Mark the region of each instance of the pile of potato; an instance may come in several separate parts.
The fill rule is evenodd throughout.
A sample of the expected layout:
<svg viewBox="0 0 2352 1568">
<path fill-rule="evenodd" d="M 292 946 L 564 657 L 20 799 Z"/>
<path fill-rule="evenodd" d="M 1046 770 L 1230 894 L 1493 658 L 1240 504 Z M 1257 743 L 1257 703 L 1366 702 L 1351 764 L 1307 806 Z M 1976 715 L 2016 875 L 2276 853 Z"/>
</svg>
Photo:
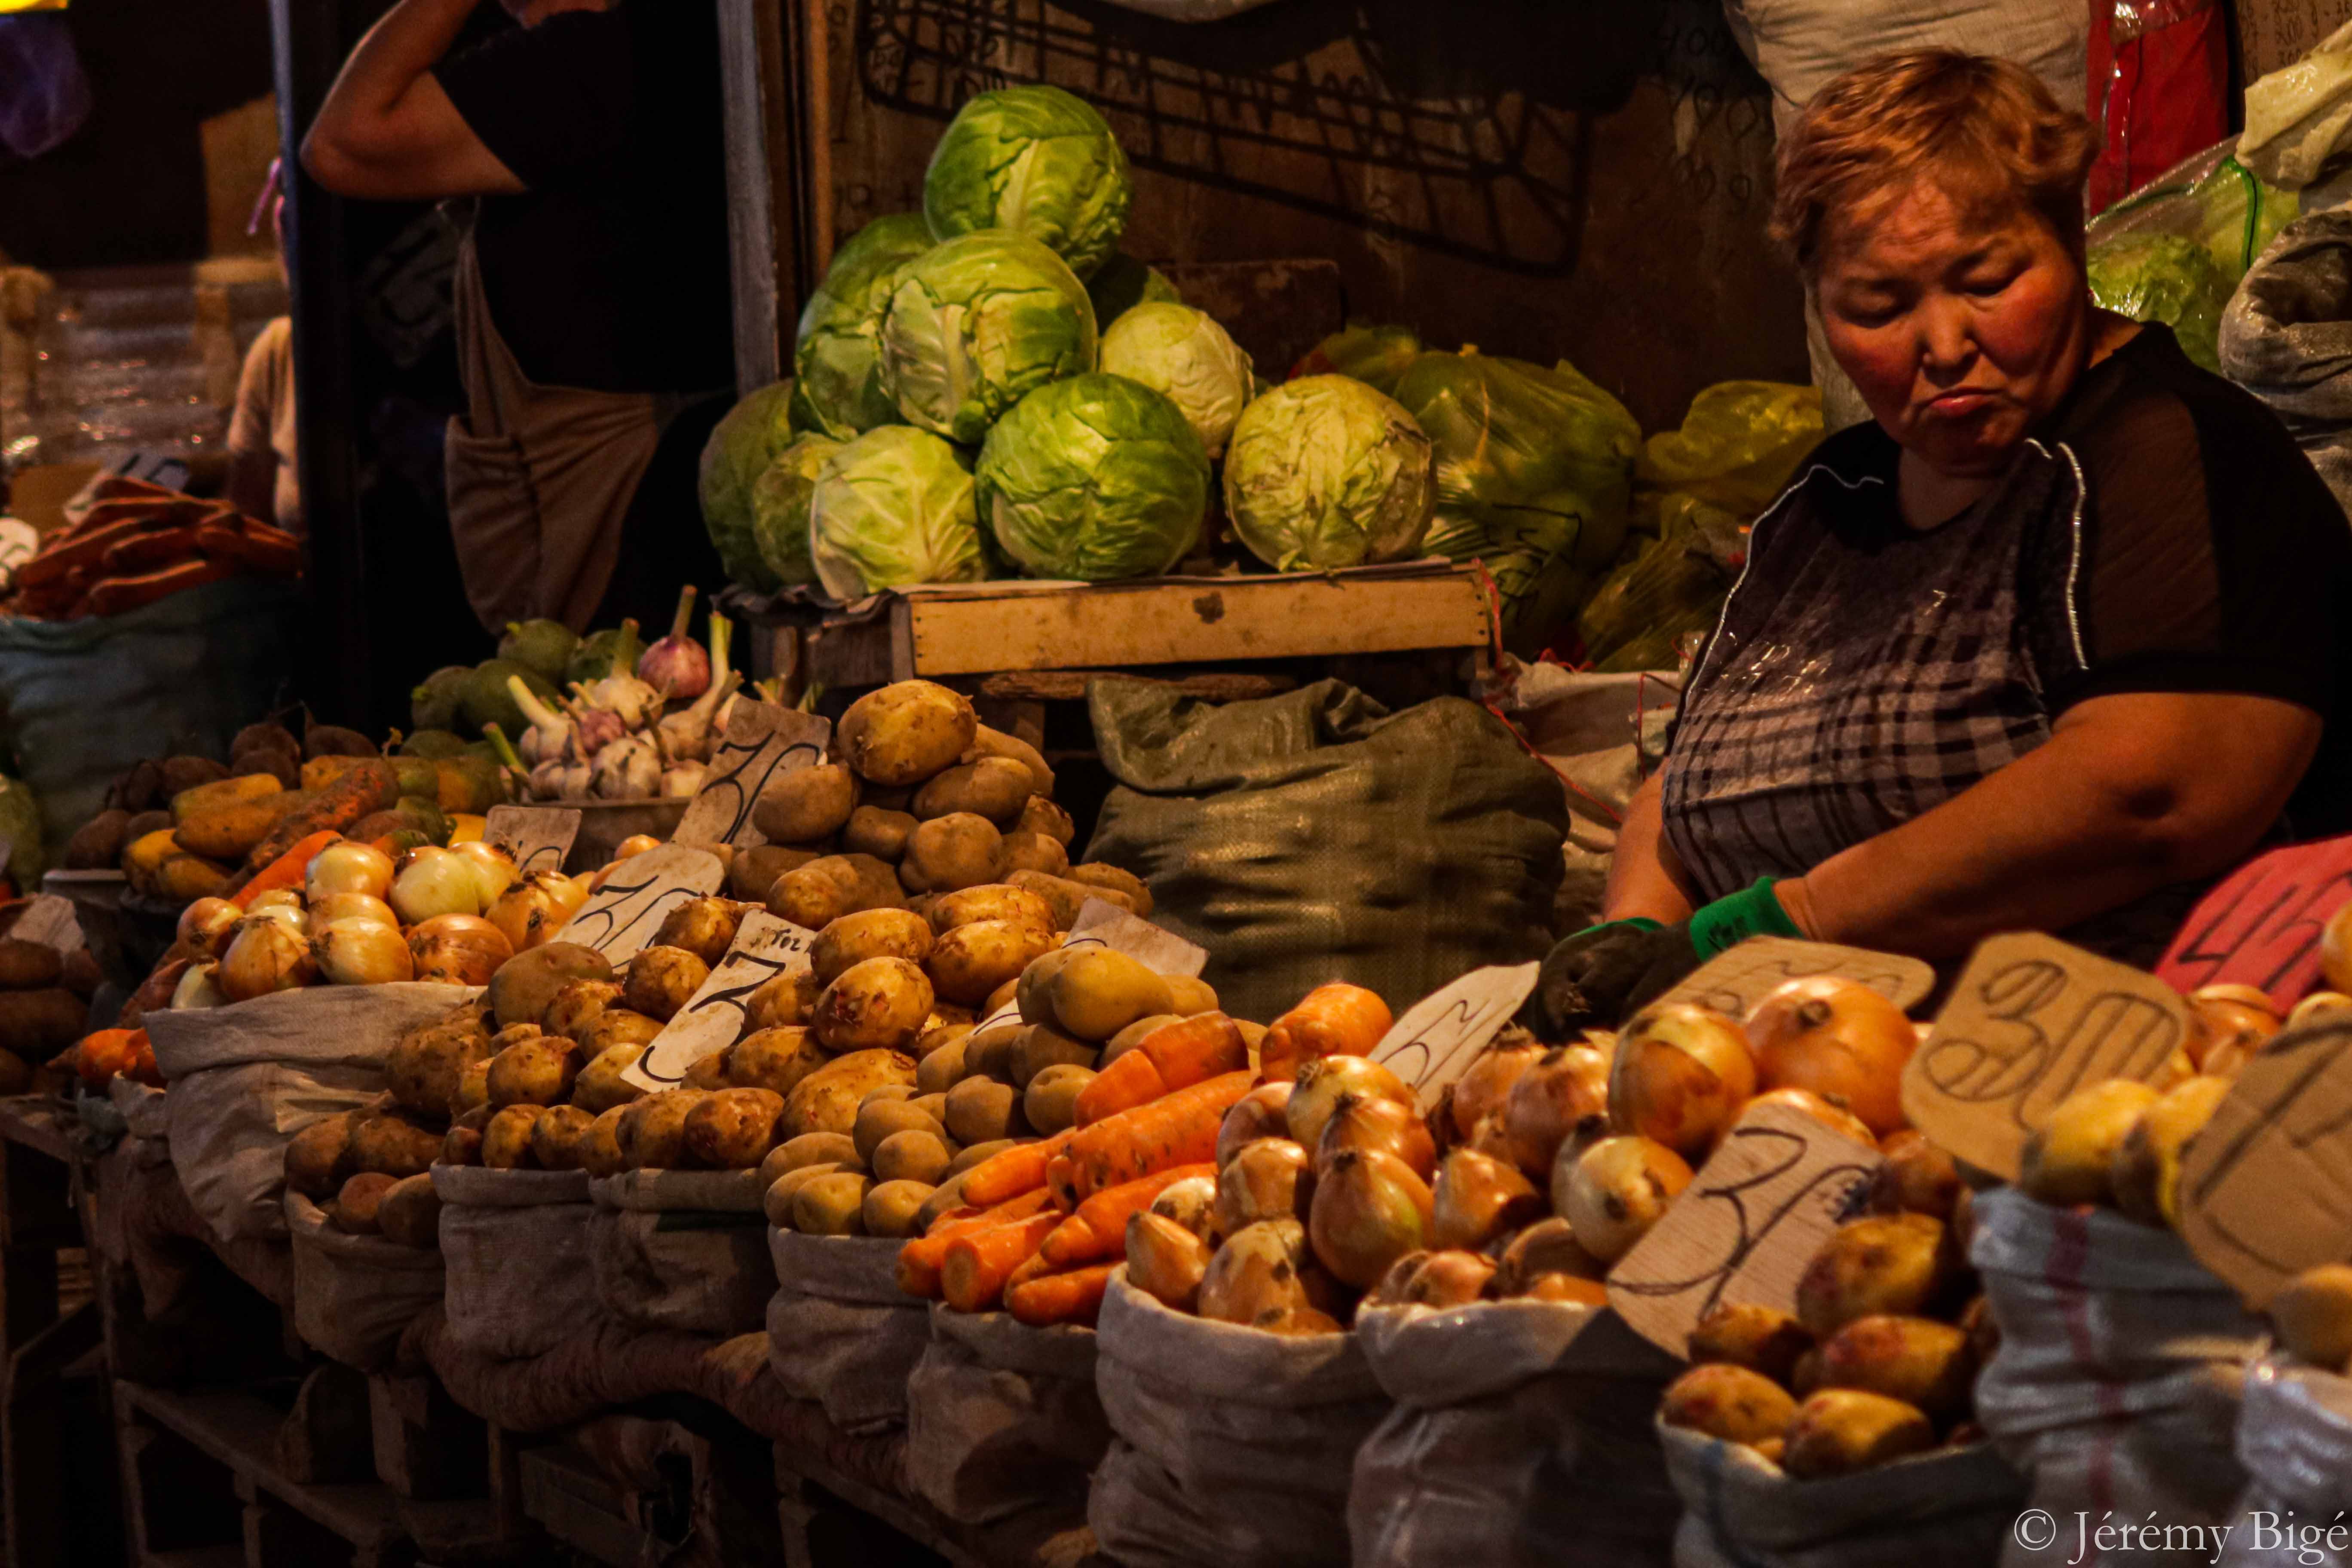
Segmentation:
<svg viewBox="0 0 2352 1568">
<path fill-rule="evenodd" d="M 1076 831 L 1069 815 L 1052 802 L 1055 776 L 1041 754 L 1023 741 L 981 725 L 968 699 L 935 683 L 911 679 L 883 688 L 852 704 L 835 730 L 830 762 L 779 776 L 755 803 L 752 822 L 770 842 L 731 857 L 729 890 L 813 931 L 846 914 L 882 908 L 923 910 L 928 898 L 985 885 L 1011 882 L 1042 898 L 1059 931 L 1068 929 L 1084 900 L 1094 896 L 1139 915 L 1150 912 L 1151 898 L 1139 879 L 1117 867 L 1070 864 L 1067 847 Z"/>
<path fill-rule="evenodd" d="M 2272 1299 L 2265 1310 L 2276 1331 L 2277 1342 L 2293 1361 L 2333 1374 L 2352 1376 L 2352 1266 L 2331 1264 L 2306 1269 Z"/>
<path fill-rule="evenodd" d="M 0 1095 L 22 1094 L 31 1087 L 35 1070 L 58 1052 L 72 1047 L 83 1034 L 92 995 L 100 978 L 95 962 L 85 947 L 65 955 L 47 944 L 0 937 Z"/>
</svg>

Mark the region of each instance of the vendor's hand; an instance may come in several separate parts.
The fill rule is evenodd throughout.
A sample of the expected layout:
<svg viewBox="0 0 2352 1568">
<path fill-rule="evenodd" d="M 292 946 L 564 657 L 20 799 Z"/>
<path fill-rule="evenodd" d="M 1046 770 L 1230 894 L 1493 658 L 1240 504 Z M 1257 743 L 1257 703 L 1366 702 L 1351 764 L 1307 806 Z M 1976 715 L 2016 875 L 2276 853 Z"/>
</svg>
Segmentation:
<svg viewBox="0 0 2352 1568">
<path fill-rule="evenodd" d="M 1559 942 L 1543 961 L 1535 991 L 1521 1016 L 1540 1038 L 1555 1041 L 1569 1039 L 1586 1027 L 1612 1026 L 1622 1015 L 1627 995 L 1640 984 L 1658 957 L 1661 946 L 1672 950 L 1672 933 L 1683 928 L 1664 928 L 1648 919 L 1611 921 L 1583 930 Z"/>
</svg>

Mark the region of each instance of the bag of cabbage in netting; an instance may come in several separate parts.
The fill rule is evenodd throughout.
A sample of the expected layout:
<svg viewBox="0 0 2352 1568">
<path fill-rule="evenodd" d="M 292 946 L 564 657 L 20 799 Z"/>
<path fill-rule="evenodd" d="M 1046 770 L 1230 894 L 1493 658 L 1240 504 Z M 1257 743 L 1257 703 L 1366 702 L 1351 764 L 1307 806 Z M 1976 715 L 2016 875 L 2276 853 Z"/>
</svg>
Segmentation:
<svg viewBox="0 0 2352 1568">
<path fill-rule="evenodd" d="M 1539 650 L 1575 614 L 1615 559 L 1626 532 L 1633 461 L 1640 446 L 1640 427 L 1620 402 L 1562 360 L 1555 369 L 1465 350 L 1420 354 L 1396 384 L 1395 396 L 1433 443 L 1436 517 L 1423 547 L 1454 561 L 1481 560 L 1500 595 L 1505 645 L 1524 657 Z"/>
<path fill-rule="evenodd" d="M 2231 294 L 2257 257 L 2299 210 L 2296 195 L 2266 184 L 2236 159 L 2234 138 L 2182 162 L 2096 218 L 2087 229 L 2087 279 L 2097 304 L 2137 320 L 2170 325 L 2191 360 L 2209 370 L 2220 369 L 2217 343 L 2220 321 Z"/>
</svg>

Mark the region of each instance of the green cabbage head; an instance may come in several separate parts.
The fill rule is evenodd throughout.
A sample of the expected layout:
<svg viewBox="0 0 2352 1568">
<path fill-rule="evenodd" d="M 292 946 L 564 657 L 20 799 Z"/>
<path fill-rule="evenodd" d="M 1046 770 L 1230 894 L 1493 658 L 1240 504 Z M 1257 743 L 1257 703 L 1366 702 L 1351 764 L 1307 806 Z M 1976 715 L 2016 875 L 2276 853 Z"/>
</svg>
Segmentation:
<svg viewBox="0 0 2352 1568">
<path fill-rule="evenodd" d="M 974 484 L 967 458 L 949 442 L 931 433 L 903 426 L 883 426 L 846 444 L 824 461 L 807 503 L 810 546 L 814 570 L 827 594 L 845 602 L 885 589 L 910 584 L 984 580 L 990 574 L 975 512 Z"/>
<path fill-rule="evenodd" d="M 883 380 L 906 421 L 966 446 L 978 446 L 996 419 L 1038 385 L 1096 369 L 1097 344 L 1095 318 L 1084 287 L 1057 255 L 1033 238 L 1010 230 L 992 228 L 945 241 L 898 270 L 881 328 Z"/>
<path fill-rule="evenodd" d="M 707 530 L 729 578 L 761 592 L 771 592 L 781 584 L 761 558 L 754 537 L 751 491 L 754 483 L 770 463 L 795 438 L 789 421 L 795 384 L 787 379 L 756 390 L 740 401 L 715 426 L 701 453 L 698 483 L 700 506 Z"/>
<path fill-rule="evenodd" d="M 992 427 L 978 458 L 977 479 L 981 514 L 1003 554 L 1034 577 L 1100 581 L 1160 574 L 1189 553 L 1198 541 L 1208 494 L 1210 461 L 1184 412 L 1172 401 L 1147 385 L 1115 374 L 1095 374 L 1056 382 L 1030 394 Z"/>
<path fill-rule="evenodd" d="M 1128 310 L 1140 304 L 1154 302 L 1183 303 L 1181 293 L 1162 273 L 1123 253 L 1116 253 L 1086 281 L 1099 329 L 1107 332 L 1110 325 Z"/>
<path fill-rule="evenodd" d="M 1080 278 L 1091 276 L 1113 252 L 1124 228 L 1132 193 L 1126 158 L 1109 126 L 1088 103 L 1062 89 L 1034 83 L 980 93 L 962 107 L 935 147 L 924 182 L 923 210 L 933 236 L 941 241 L 985 229 L 1008 228 L 1026 233 L 1059 253 Z"/>
<path fill-rule="evenodd" d="M 802 436 L 774 459 L 753 484 L 754 537 L 762 561 L 783 584 L 798 584 L 814 581 L 816 575 L 810 553 L 809 505 L 816 478 L 824 464 L 845 444 L 822 435 Z"/>
<path fill-rule="evenodd" d="M 1249 404 L 1235 425 L 1226 453 L 1223 479 L 1226 510 L 1242 542 L 1262 560 L 1284 571 L 1331 569 L 1407 558 L 1418 551 L 1430 525 L 1433 495 L 1431 441 L 1405 408 L 1361 381 L 1328 374 L 1289 381 Z"/>
<path fill-rule="evenodd" d="M 2208 370 L 2219 372 L 2218 332 L 2220 321 L 2235 286 L 2206 246 L 2177 235 L 2135 235 L 2090 250 L 2087 259 L 2087 281 L 2097 304 L 2140 321 L 2159 321 L 2171 326 L 2188 357 Z"/>
<path fill-rule="evenodd" d="M 1101 335 L 1099 363 L 1104 372 L 1135 380 L 1164 395 L 1181 408 L 1212 458 L 1222 454 L 1235 420 L 1253 395 L 1253 363 L 1219 324 L 1203 311 L 1176 303 L 1151 303 L 1134 306 Z"/>
<path fill-rule="evenodd" d="M 844 441 L 877 426 L 898 421 L 898 407 L 880 384 L 878 340 L 880 320 L 897 268 L 929 249 L 934 241 L 920 213 L 887 215 L 866 225 L 837 249 L 823 284 L 813 293 L 800 318 L 795 360 L 799 399 L 808 413 L 798 424 Z"/>
</svg>

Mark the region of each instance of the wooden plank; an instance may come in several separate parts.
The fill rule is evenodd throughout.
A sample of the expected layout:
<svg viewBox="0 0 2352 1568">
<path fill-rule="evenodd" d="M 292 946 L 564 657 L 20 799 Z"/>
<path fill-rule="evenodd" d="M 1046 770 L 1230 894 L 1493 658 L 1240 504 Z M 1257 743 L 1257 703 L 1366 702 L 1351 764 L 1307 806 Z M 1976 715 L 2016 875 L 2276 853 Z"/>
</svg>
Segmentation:
<svg viewBox="0 0 2352 1568">
<path fill-rule="evenodd" d="M 74 1157 L 61 1114 L 54 1101 L 44 1096 L 25 1095 L 0 1098 L 0 1140 L 38 1151 L 63 1163 L 70 1164 Z"/>
<path fill-rule="evenodd" d="M 775 7 L 757 0 L 718 0 L 718 11 L 738 391 L 744 394 L 780 379 L 786 368 L 782 339 L 783 282 L 791 271 L 790 258 L 777 254 L 772 158 L 789 154 L 790 145 L 771 147 L 761 71 L 762 37 L 776 27 Z"/>
<path fill-rule="evenodd" d="M 1003 672 L 984 676 L 976 684 L 978 698 L 1035 703 L 1085 700 L 1089 681 L 1113 673 L 1132 679 L 1132 672 L 1098 669 L 1050 670 Z M 1263 699 L 1296 689 L 1299 682 L 1291 677 L 1239 673 L 1207 673 L 1157 682 L 1176 688 L 1183 695 L 1218 703 Z"/>
<path fill-rule="evenodd" d="M 285 1416 L 278 1409 L 254 1394 L 237 1391 L 181 1392 L 118 1382 L 118 1404 L 139 1412 L 229 1468 L 242 1481 L 264 1489 L 306 1517 L 361 1548 L 384 1547 L 405 1538 L 390 1489 L 374 1484 L 304 1485 L 288 1477 L 277 1462 L 278 1434 Z"/>
<path fill-rule="evenodd" d="M 1209 663 L 1431 648 L 1483 647 L 1488 640 L 1486 602 L 1473 576 L 1462 572 L 1423 577 L 1321 577 L 1239 578 L 1215 583 L 1139 583 L 988 595 L 919 595 L 908 601 L 912 633 L 914 673 L 924 676 L 1075 667 Z"/>
</svg>

